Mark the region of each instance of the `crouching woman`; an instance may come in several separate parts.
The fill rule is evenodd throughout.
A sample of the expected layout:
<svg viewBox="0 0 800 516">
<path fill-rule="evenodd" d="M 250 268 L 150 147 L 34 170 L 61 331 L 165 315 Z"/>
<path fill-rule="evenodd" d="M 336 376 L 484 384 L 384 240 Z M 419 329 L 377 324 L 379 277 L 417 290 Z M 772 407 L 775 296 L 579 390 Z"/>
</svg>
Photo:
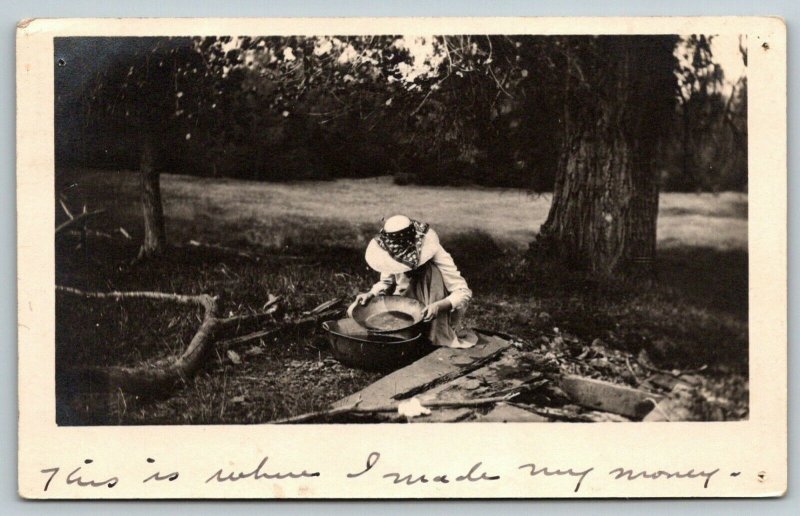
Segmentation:
<svg viewBox="0 0 800 516">
<path fill-rule="evenodd" d="M 424 306 L 424 320 L 429 322 L 427 336 L 434 345 L 458 348 L 472 346 L 465 340 L 459 340 L 456 331 L 473 294 L 457 268 L 451 256 L 441 245 L 435 231 L 427 224 L 398 215 L 387 219 L 379 234 L 370 241 L 364 257 L 370 267 L 380 273 L 380 279 L 369 291 L 358 295 L 347 313 L 351 313 L 356 304 L 366 305 L 374 296 L 389 294 L 406 296 L 420 301 Z"/>
</svg>

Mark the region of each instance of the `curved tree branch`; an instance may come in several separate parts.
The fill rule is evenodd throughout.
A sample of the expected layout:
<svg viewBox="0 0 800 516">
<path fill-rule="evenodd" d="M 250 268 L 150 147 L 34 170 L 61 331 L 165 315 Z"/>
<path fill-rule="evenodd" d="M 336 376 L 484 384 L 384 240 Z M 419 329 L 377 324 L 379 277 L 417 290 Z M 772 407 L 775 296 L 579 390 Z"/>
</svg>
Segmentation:
<svg viewBox="0 0 800 516">
<path fill-rule="evenodd" d="M 194 376 L 202 364 L 214 341 L 215 333 L 221 325 L 218 315 L 217 297 L 205 294 L 197 295 L 185 295 L 157 292 L 89 292 L 69 287 L 57 286 L 57 291 L 87 298 L 120 300 L 129 299 L 147 299 L 167 301 L 183 304 L 201 306 L 205 312 L 200 326 L 184 352 L 179 356 L 161 360 L 151 365 L 142 365 L 133 367 L 119 366 L 82 368 L 73 372 L 96 385 L 103 385 L 112 390 L 120 389 L 131 394 L 150 394 L 165 391 Z"/>
</svg>

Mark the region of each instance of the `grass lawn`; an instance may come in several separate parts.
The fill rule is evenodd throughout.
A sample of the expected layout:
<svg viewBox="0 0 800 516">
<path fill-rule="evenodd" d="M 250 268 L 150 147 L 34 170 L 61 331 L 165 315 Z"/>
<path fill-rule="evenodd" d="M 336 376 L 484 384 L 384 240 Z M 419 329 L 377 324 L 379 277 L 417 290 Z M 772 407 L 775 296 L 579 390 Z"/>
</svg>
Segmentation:
<svg viewBox="0 0 800 516">
<path fill-rule="evenodd" d="M 437 230 L 476 294 L 465 323 L 472 326 L 495 328 L 534 340 L 557 331 L 570 333 L 587 344 L 596 339 L 636 354 L 645 349 L 653 361 L 664 368 L 710 366 L 710 382 L 729 398 L 725 417 L 740 418 L 747 399 L 747 198 L 745 194 L 661 194 L 659 222 L 659 276 L 654 285 L 602 284 L 526 253 L 527 245 L 548 213 L 550 198 L 509 189 L 396 186 L 388 178 L 274 184 L 162 174 L 162 189 L 169 241 L 181 245 L 191 239 L 250 250 L 265 256 L 261 261 L 184 246 L 172 248 L 167 256 L 144 264 L 130 265 L 142 234 L 137 175 L 131 172 L 58 171 L 56 189 L 65 191 L 70 207 L 106 208 L 107 212 L 91 227 L 114 238 L 92 238 L 87 249 L 76 250 L 77 239 L 63 238 L 57 243 L 57 283 L 93 290 L 151 290 L 219 295 L 226 315 L 258 311 L 270 293 L 283 296 L 285 313 L 290 317 L 338 295 L 349 297 L 368 288 L 377 277 L 363 262 L 363 250 L 384 216 L 401 212 L 430 222 Z M 75 396 L 60 391 L 59 422 L 69 424 L 256 423 L 318 409 L 377 380 L 378 374 L 344 368 L 329 357 L 320 334 L 286 334 L 237 349 L 243 363 L 235 364 L 220 352 L 194 380 L 164 400 L 140 400 L 122 395 Z M 198 325 L 196 315 L 185 308 L 145 301 L 87 301 L 57 294 L 57 352 L 59 369 L 77 364 L 131 364 L 158 359 L 181 350 Z M 129 241 L 117 230 L 122 226 L 133 237 Z"/>
</svg>

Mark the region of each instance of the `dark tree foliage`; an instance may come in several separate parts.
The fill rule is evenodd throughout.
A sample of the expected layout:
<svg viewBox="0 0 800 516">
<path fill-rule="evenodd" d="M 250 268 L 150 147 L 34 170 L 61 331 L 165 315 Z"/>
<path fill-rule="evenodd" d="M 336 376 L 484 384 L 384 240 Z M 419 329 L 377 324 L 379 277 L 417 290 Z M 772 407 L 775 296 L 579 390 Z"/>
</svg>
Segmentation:
<svg viewBox="0 0 800 516">
<path fill-rule="evenodd" d="M 84 86 L 80 96 L 74 103 L 86 121 L 90 121 L 97 135 L 104 135 L 124 144 L 123 149 L 135 151 L 141 176 L 141 196 L 145 237 L 139 255 L 141 259 L 164 251 L 166 238 L 158 169 L 173 159 L 174 153 L 183 151 L 183 142 L 191 139 L 192 131 L 202 128 L 206 130 L 213 124 L 213 118 L 208 116 L 209 106 L 213 105 L 217 92 L 214 71 L 208 64 L 201 49 L 185 38 L 123 38 L 123 46 L 117 39 L 108 44 L 119 45 L 120 51 L 106 59 L 104 64 Z M 105 155 L 109 154 L 107 148 L 98 149 Z"/>
<path fill-rule="evenodd" d="M 683 59 L 677 70 L 677 78 L 680 89 L 674 125 L 676 136 L 669 140 L 662 161 L 665 165 L 663 181 L 665 187 L 670 190 L 689 191 L 745 190 L 747 183 L 747 124 L 746 77 L 741 77 L 732 87 L 732 91 L 725 92 L 724 73 L 720 66 L 715 62 L 711 47 L 713 36 L 691 35 L 680 42 L 677 51 Z M 740 39 L 740 52 L 746 65 L 746 51 Z"/>
<path fill-rule="evenodd" d="M 155 122 L 158 139 L 171 151 L 158 157 L 157 167 L 179 173 L 276 180 L 393 174 L 398 182 L 438 184 L 476 183 L 491 186 L 517 186 L 539 191 L 553 189 L 564 129 L 563 84 L 573 71 L 566 68 L 563 37 L 501 36 L 441 36 L 426 40 L 435 57 L 422 74 L 409 75 L 408 67 L 420 67 L 399 35 L 363 37 L 157 38 L 59 38 L 56 55 L 67 55 L 67 65 L 56 68 L 58 122 L 63 129 L 56 139 L 59 164 L 137 168 L 140 158 L 136 126 Z M 674 69 L 677 82 L 684 84 L 657 167 L 666 189 L 740 189 L 746 186 L 746 84 L 743 78 L 728 98 L 720 89 L 721 73 L 710 52 L 709 36 L 689 36 L 680 47 L 689 61 Z M 142 105 L 152 110 L 150 121 L 139 116 Z M 163 60 L 169 66 L 152 68 Z"/>
<path fill-rule="evenodd" d="M 438 55 L 436 62 L 422 65 L 423 73 L 408 72 L 414 60 L 398 35 L 396 36 L 308 38 L 298 37 L 170 39 L 138 38 L 122 43 L 104 38 L 94 43 L 108 52 L 102 66 L 80 71 L 89 78 L 70 95 L 81 101 L 62 99 L 62 108 L 81 117 L 82 137 L 58 148 L 59 163 L 95 166 L 136 167 L 140 154 L 136 141 L 138 128 L 150 123 L 169 153 L 159 154 L 157 167 L 181 173 L 276 180 L 394 174 L 399 181 L 435 184 L 471 183 L 544 189 L 551 185 L 559 149 L 552 93 L 554 70 L 543 73 L 545 38 L 462 36 L 437 37 L 428 42 Z M 78 70 L 73 59 L 56 76 Z"/>
<path fill-rule="evenodd" d="M 146 255 L 160 252 L 165 242 L 157 171 L 266 180 L 282 180 L 393 175 L 396 182 L 440 185 L 471 184 L 553 190 L 553 203 L 538 244 L 571 263 L 605 274 L 640 269 L 651 272 L 655 253 L 655 229 L 660 183 L 680 190 L 746 188 L 746 81 L 739 81 L 730 95 L 722 94 L 722 72 L 713 61 L 709 36 L 642 36 L 487 36 L 459 35 L 411 38 L 393 35 L 368 36 L 147 38 L 82 38 L 57 40 L 56 54 L 69 54 L 70 45 L 84 45 L 83 66 L 70 56 L 65 66 L 56 65 L 57 116 L 74 137 L 60 136 L 56 144 L 58 165 L 137 167 L 142 171 L 142 202 L 146 235 L 142 251 Z M 97 63 L 86 63 L 86 45 L 98 49 Z M 675 49 L 686 53 L 680 66 Z M 78 120 L 62 120 L 76 113 Z"/>
</svg>

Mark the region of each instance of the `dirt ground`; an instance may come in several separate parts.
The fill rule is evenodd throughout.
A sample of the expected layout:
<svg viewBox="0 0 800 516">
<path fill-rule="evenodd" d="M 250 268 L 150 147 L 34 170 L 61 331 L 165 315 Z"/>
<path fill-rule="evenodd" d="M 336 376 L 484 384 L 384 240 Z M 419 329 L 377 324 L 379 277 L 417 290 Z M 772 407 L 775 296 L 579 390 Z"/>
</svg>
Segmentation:
<svg viewBox="0 0 800 516">
<path fill-rule="evenodd" d="M 715 392 L 722 418 L 739 419 L 747 416 L 747 199 L 745 194 L 662 194 L 659 222 L 659 274 L 655 284 L 601 283 L 527 253 L 527 245 L 546 216 L 550 198 L 513 190 L 395 186 L 387 178 L 311 183 L 270 184 L 166 175 L 161 176 L 170 250 L 164 257 L 132 266 L 141 232 L 136 174 L 128 172 L 94 171 L 60 171 L 56 185 L 74 211 L 85 205 L 108 210 L 90 226 L 95 231 L 84 248 L 72 234 L 57 240 L 56 283 L 88 290 L 142 290 L 219 295 L 226 316 L 258 312 L 271 294 L 283 297 L 278 318 L 291 318 L 333 297 L 351 298 L 377 278 L 363 261 L 363 249 L 383 217 L 401 211 L 432 223 L 476 294 L 464 324 L 513 333 L 533 342 L 561 333 L 581 348 L 599 339 L 607 346 L 633 355 L 645 350 L 653 362 L 664 369 L 707 367 L 710 388 Z M 381 375 L 343 367 L 332 359 L 321 332 L 285 333 L 272 338 L 252 341 L 235 350 L 238 361 L 219 349 L 198 376 L 168 397 L 141 400 L 123 393 L 78 395 L 63 387 L 58 391 L 59 424 L 184 424 L 259 423 L 320 409 L 376 380 Z M 57 296 L 57 375 L 76 365 L 139 364 L 180 352 L 197 328 L 200 314 L 184 307 L 150 301 L 89 301 L 59 292 Z M 249 251 L 259 259 L 187 245 L 190 239 Z"/>
</svg>

